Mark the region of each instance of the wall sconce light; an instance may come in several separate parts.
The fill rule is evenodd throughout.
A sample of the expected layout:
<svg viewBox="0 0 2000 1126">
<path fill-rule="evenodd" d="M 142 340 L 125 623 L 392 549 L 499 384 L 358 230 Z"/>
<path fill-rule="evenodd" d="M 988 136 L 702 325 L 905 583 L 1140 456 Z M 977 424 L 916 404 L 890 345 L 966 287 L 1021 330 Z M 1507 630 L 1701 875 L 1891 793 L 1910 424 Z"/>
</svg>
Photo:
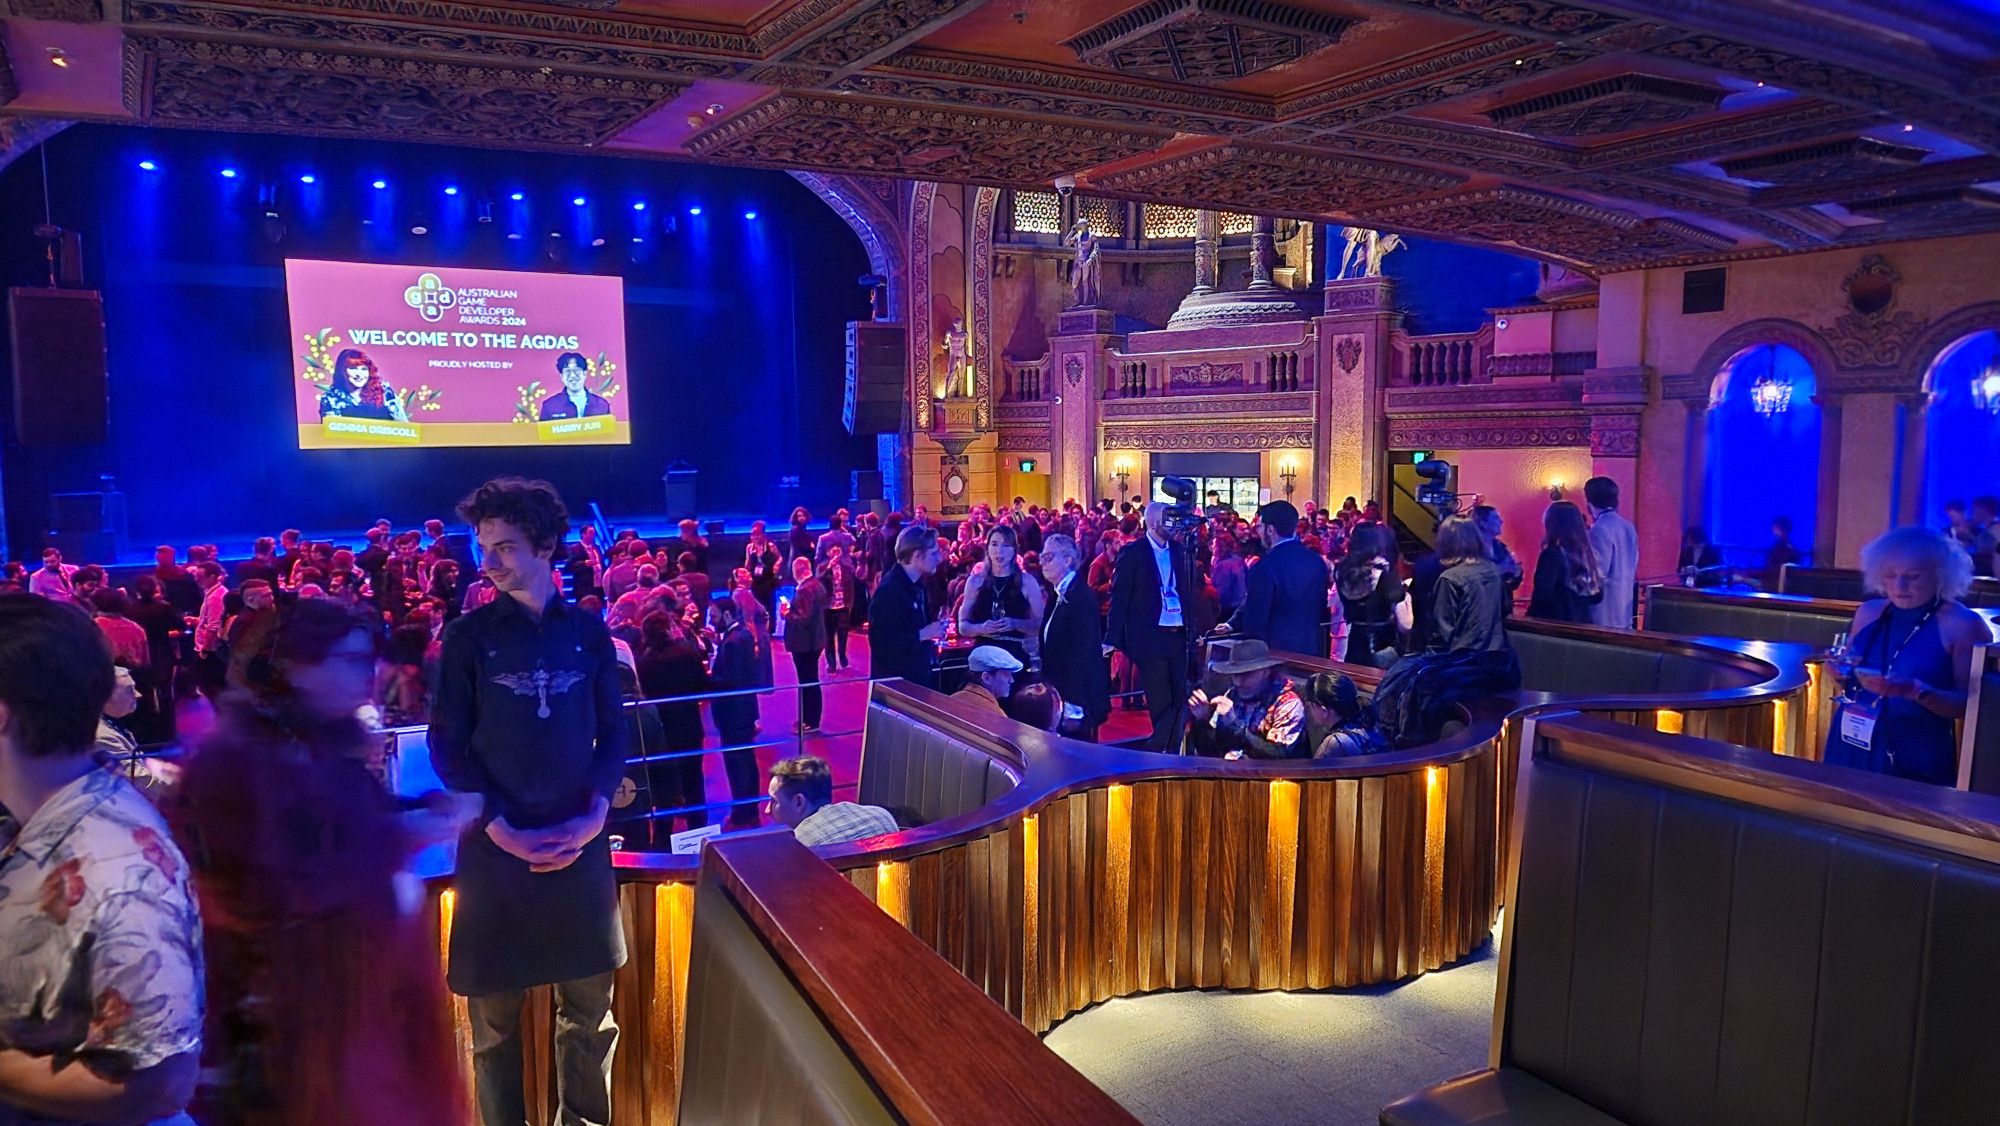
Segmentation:
<svg viewBox="0 0 2000 1126">
<path fill-rule="evenodd" d="M 1132 467 L 1130 462 L 1122 458 L 1115 462 L 1112 475 L 1116 482 L 1122 506 L 1125 496 L 1129 490 L 1129 479 L 1132 472 Z"/>
<path fill-rule="evenodd" d="M 1548 484 L 1548 499 L 1553 503 L 1564 499 L 1565 482 L 1560 479 L 1552 479 Z"/>
<path fill-rule="evenodd" d="M 1288 457 L 1280 462 L 1277 475 L 1283 482 L 1283 491 L 1287 497 L 1293 494 L 1298 473 L 1296 461 Z"/>
</svg>

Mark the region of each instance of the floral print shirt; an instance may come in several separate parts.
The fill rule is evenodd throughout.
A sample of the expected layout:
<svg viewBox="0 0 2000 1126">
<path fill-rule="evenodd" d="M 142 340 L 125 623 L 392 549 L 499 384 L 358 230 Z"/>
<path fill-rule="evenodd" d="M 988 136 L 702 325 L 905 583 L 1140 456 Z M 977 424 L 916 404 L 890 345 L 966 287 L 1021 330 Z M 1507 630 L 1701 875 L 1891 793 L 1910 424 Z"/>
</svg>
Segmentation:
<svg viewBox="0 0 2000 1126">
<path fill-rule="evenodd" d="M 199 1048 L 203 1018 L 203 971 L 200 922 L 186 864 L 157 811 L 122 776 L 94 769 L 57 792 L 25 823 L 0 815 L 0 1046 L 81 1062 L 105 1077 L 118 1078 Z M 0 1104 L 0 1124 L 39 1123 Z"/>
</svg>

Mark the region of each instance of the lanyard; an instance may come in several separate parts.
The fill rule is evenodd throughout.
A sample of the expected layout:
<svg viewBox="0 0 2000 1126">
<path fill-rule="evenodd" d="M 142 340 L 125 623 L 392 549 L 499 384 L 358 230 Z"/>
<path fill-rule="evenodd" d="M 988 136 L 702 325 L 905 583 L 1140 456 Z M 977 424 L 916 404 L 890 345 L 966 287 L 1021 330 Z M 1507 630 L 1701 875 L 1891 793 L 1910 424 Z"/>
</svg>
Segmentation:
<svg viewBox="0 0 2000 1126">
<path fill-rule="evenodd" d="M 1883 650 L 1888 655 L 1882 667 L 1882 671 L 1885 676 L 1890 674 L 1896 661 L 1915 637 L 1940 609 L 1942 598 L 1933 601 L 1926 613 L 1916 624 L 1899 644 L 1891 651 L 1888 647 L 1887 613 L 1885 612 L 1881 637 Z"/>
</svg>

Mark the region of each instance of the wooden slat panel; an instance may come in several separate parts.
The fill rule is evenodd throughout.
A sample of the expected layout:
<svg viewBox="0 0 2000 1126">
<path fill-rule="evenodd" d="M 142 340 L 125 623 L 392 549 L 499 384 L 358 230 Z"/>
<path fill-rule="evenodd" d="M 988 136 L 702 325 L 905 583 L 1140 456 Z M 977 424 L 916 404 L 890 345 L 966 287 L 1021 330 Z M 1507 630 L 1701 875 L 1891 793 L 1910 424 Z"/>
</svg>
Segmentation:
<svg viewBox="0 0 2000 1126">
<path fill-rule="evenodd" d="M 1181 859 L 1182 881 L 1185 885 L 1183 931 L 1187 939 L 1186 958 L 1180 963 L 1179 982 L 1183 988 L 1201 988 L 1213 984 L 1212 965 L 1216 944 L 1214 940 L 1214 919 L 1211 910 L 1213 851 L 1218 847 L 1211 801 L 1215 790 L 1205 782 L 1182 782 L 1187 794 L 1188 837 L 1187 850 Z"/>
<path fill-rule="evenodd" d="M 1075 794 L 1065 799 L 1070 827 L 1070 844 L 1065 862 L 1069 870 L 1068 932 L 1065 936 L 1068 952 L 1066 957 L 1067 1011 L 1074 1012 L 1091 1004 L 1091 978 L 1095 957 L 1096 905 L 1105 901 L 1101 896 L 1093 896 L 1091 855 L 1093 848 L 1090 826 L 1090 794 Z"/>
<path fill-rule="evenodd" d="M 1164 977 L 1164 930 L 1161 911 L 1164 877 L 1159 861 L 1159 844 L 1163 831 L 1163 785 L 1155 781 L 1134 785 L 1132 837 L 1133 841 L 1131 912 L 1131 931 L 1135 948 L 1132 990 L 1144 993 L 1160 987 Z"/>
<path fill-rule="evenodd" d="M 962 846 L 947 849 L 935 856 L 933 893 L 937 900 L 935 916 L 937 931 L 934 946 L 951 964 L 965 972 L 968 965 L 967 944 L 969 933 L 969 852 L 972 842 Z"/>
<path fill-rule="evenodd" d="M 1160 857 L 1164 894 L 1161 913 L 1163 943 L 1163 975 L 1156 983 L 1156 988 L 1186 988 L 1189 983 L 1189 937 L 1184 909 L 1190 839 L 1187 783 L 1176 781 L 1163 784 L 1165 788 L 1161 822 Z"/>
<path fill-rule="evenodd" d="M 1410 778 L 1405 774 L 1386 778 L 1382 824 L 1383 848 L 1381 856 L 1382 939 L 1385 975 L 1399 976 L 1404 972 L 1405 944 L 1410 934 L 1406 904 L 1416 897 L 1419 882 L 1411 871 L 1413 866 L 1420 866 L 1420 859 L 1414 862 L 1407 852 L 1410 811 Z"/>
<path fill-rule="evenodd" d="M 966 975 L 999 1003 L 1005 1004 L 1004 975 L 995 972 L 993 939 L 996 926 L 992 918 L 997 898 L 992 890 L 990 864 L 992 841 L 990 837 L 970 841 L 965 850 L 965 955 L 963 966 Z"/>
<path fill-rule="evenodd" d="M 1005 1006 L 1037 1032 L 1047 1026 L 1037 1025 L 1027 998 L 1027 980 L 1031 976 L 1029 964 L 1033 951 L 1032 937 L 1039 925 L 1035 885 L 1030 882 L 1024 842 L 1031 834 L 1032 817 L 1024 819 L 1017 828 L 996 832 L 989 855 L 991 889 L 996 907 L 991 913 L 993 928 L 989 956 L 995 960 L 999 978 L 1004 982 Z"/>
<path fill-rule="evenodd" d="M 1224 787 L 1233 797 L 1233 815 L 1228 823 L 1236 827 L 1230 834 L 1227 871 L 1227 914 L 1222 956 L 1225 986 L 1235 989 L 1248 988 L 1253 984 L 1254 964 L 1250 925 L 1261 901 L 1258 890 L 1261 886 L 1269 807 L 1266 785 L 1239 780 Z"/>
<path fill-rule="evenodd" d="M 1359 837 L 1358 873 L 1362 890 L 1358 900 L 1360 907 L 1358 915 L 1362 930 L 1362 952 L 1358 967 L 1362 981 L 1369 983 L 1380 982 L 1385 976 L 1383 937 L 1381 932 L 1382 902 L 1381 876 L 1383 820 L 1387 784 L 1384 779 L 1377 777 L 1361 780 L 1361 831 Z"/>
<path fill-rule="evenodd" d="M 1314 957 L 1308 982 L 1313 989 L 1358 981 L 1354 968 L 1358 959 L 1359 935 L 1356 900 L 1359 890 L 1357 864 L 1360 786 L 1358 780 L 1342 779 L 1332 783 L 1333 801 L 1327 812 L 1324 831 L 1332 841 L 1331 865 L 1324 877 L 1327 894 L 1324 908 L 1314 903 L 1313 911 L 1319 921 L 1331 917 L 1335 925 L 1327 950 L 1330 957 Z M 1316 882 L 1323 878 L 1315 872 Z"/>
<path fill-rule="evenodd" d="M 1070 826 L 1064 803 L 1058 802 L 1043 810 L 1038 819 L 1040 824 L 1041 890 L 1040 902 L 1042 919 L 1037 998 L 1043 1021 L 1052 1024 L 1070 1011 L 1067 1001 L 1067 960 L 1070 923 L 1068 916 L 1070 872 L 1068 850 Z"/>
</svg>

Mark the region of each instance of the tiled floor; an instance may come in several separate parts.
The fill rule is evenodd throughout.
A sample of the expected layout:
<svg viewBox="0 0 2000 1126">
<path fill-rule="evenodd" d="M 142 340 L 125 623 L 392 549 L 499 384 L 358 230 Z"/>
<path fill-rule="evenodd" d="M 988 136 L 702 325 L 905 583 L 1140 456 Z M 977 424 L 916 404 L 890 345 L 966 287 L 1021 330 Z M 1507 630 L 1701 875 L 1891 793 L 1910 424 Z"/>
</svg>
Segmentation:
<svg viewBox="0 0 2000 1126">
<path fill-rule="evenodd" d="M 1321 993 L 1180 992 L 1113 1000 L 1071 1018 L 1047 1034 L 1045 1043 L 1149 1126 L 1372 1124 L 1385 1103 L 1439 1081 L 1486 1065 L 1497 964 L 1490 947 L 1471 961 L 1397 985 Z"/>
</svg>

